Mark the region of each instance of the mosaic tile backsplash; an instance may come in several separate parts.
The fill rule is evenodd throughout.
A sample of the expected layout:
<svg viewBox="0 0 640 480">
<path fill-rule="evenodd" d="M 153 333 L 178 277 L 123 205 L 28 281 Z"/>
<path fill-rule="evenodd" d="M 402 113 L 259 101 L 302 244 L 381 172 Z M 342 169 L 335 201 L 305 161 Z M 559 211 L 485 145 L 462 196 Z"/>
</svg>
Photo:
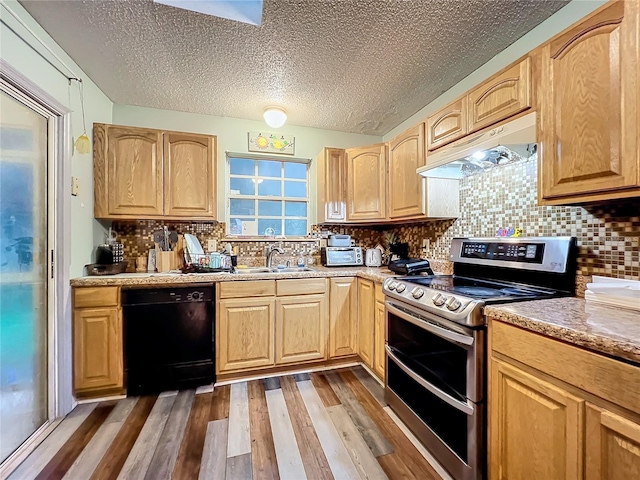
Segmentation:
<svg viewBox="0 0 640 480">
<path fill-rule="evenodd" d="M 640 279 L 640 199 L 589 207 L 537 206 L 537 159 L 535 155 L 520 162 L 498 167 L 490 171 L 461 180 L 460 189 L 461 216 L 457 219 L 403 225 L 392 227 L 358 227 L 350 226 L 330 227 L 336 233 L 350 234 L 357 244 L 365 248 L 384 243 L 384 231 L 392 231 L 398 235 L 400 241 L 410 243 L 410 255 L 432 259 L 436 270 L 444 273 L 450 270 L 448 257 L 451 239 L 460 236 L 494 236 L 500 227 L 521 227 L 524 236 L 576 236 L 579 243 L 578 276 L 598 275 L 631 279 Z M 139 255 L 146 255 L 148 250 L 153 247 L 152 233 L 165 223 L 156 221 L 114 222 L 113 227 L 119 234 L 119 240 L 124 244 L 125 258 L 132 259 Z M 284 263 L 288 260 L 294 265 L 301 252 L 309 263 L 319 263 L 318 241 L 314 240 L 300 242 L 269 240 L 285 250 L 285 254 L 275 257 L 277 263 Z M 222 240 L 225 236 L 225 223 L 166 222 L 169 227 L 181 233 L 194 233 L 206 249 L 208 239 Z M 264 264 L 266 242 L 231 241 L 232 246 L 238 247 L 239 263 L 254 266 Z M 423 252 L 422 239 L 429 239 L 430 246 Z M 323 229 L 313 226 L 313 232 Z"/>
</svg>

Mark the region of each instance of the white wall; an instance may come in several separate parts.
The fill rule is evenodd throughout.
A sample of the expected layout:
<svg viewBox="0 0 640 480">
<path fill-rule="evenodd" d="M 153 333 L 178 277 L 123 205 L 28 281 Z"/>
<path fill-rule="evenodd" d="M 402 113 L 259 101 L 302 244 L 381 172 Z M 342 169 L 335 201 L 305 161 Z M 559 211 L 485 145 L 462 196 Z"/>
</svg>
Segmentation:
<svg viewBox="0 0 640 480">
<path fill-rule="evenodd" d="M 267 128 L 264 122 L 234 118 L 195 114 L 126 105 L 114 104 L 113 111 L 113 123 L 123 125 L 182 131 L 218 135 L 218 191 L 225 192 L 226 151 L 244 153 L 248 153 L 248 131 L 265 131 L 281 133 L 295 136 L 295 157 L 315 159 L 323 147 L 349 148 L 381 142 L 381 137 L 355 134 L 284 124 L 280 129 Z M 316 174 L 315 160 L 311 165 L 310 174 L 310 222 L 315 222 Z M 219 195 L 218 219 L 225 222 L 225 203 Z"/>
<path fill-rule="evenodd" d="M 437 98 L 408 119 L 388 132 L 382 138 L 387 141 L 424 120 L 431 114 L 438 110 L 500 70 L 537 47 L 552 37 L 606 3 L 606 0 L 574 0 L 519 39 Z"/>
<path fill-rule="evenodd" d="M 73 81 L 70 89 L 67 79 L 61 75 L 4 25 L 0 23 L 0 57 L 61 103 L 73 111 L 72 118 L 73 137 L 77 138 L 83 131 L 82 120 L 77 83 Z M 93 161 L 92 154 L 82 155 L 74 154 L 71 161 L 73 175 L 80 179 L 80 195 L 71 199 L 71 243 L 70 276 L 74 277 L 82 275 L 84 265 L 90 263 L 93 244 L 104 239 L 104 229 L 93 217 Z M 93 122 L 112 123 L 112 103 L 106 96 L 24 9 L 16 0 L 3 0 L 4 5 L 0 4 L 0 17 L 14 30 L 65 72 L 65 68 L 38 42 L 35 37 L 4 9 L 9 8 L 61 59 L 83 80 L 84 85 L 85 111 L 89 137 L 92 138 L 91 126 Z M 70 189 L 63 194 L 70 195 Z"/>
</svg>

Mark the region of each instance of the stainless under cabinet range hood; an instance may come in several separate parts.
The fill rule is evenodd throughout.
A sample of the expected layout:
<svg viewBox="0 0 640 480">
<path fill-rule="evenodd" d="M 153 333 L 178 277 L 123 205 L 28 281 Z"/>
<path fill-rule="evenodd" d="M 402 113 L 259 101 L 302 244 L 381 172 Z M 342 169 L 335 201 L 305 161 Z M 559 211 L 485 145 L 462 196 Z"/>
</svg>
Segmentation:
<svg viewBox="0 0 640 480">
<path fill-rule="evenodd" d="M 524 157 L 528 157 L 536 152 L 536 113 L 534 112 L 509 122 L 498 126 L 490 130 L 459 140 L 432 153 L 428 153 L 426 165 L 417 169 L 417 173 L 426 177 L 458 179 L 485 171 L 496 166 L 520 160 Z"/>
</svg>

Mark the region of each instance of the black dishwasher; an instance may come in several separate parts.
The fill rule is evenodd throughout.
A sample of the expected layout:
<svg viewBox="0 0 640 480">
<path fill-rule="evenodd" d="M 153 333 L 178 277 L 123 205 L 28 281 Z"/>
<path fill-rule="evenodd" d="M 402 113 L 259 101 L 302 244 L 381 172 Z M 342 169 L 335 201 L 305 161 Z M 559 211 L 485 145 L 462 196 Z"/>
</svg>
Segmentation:
<svg viewBox="0 0 640 480">
<path fill-rule="evenodd" d="M 124 363 L 128 395 L 139 395 L 177 389 L 190 388 L 210 384 L 215 381 L 214 354 L 214 288 L 211 284 L 177 288 L 123 289 L 122 296 L 124 331 L 124 346 L 125 354 Z"/>
</svg>

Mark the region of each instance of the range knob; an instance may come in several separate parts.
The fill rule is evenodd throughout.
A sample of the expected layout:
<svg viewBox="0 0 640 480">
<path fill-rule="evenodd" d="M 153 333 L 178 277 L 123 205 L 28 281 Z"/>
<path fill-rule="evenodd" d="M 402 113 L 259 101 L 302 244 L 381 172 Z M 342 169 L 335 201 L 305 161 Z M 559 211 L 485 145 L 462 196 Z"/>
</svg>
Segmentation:
<svg viewBox="0 0 640 480">
<path fill-rule="evenodd" d="M 420 288 L 416 287 L 411 292 L 412 296 L 416 299 L 420 299 L 424 294 L 424 290 Z"/>
<path fill-rule="evenodd" d="M 399 284 L 395 281 L 393 281 L 388 284 L 388 285 L 389 290 L 395 290 L 398 285 Z"/>
<path fill-rule="evenodd" d="M 432 302 L 437 306 L 442 306 L 447 301 L 447 297 L 439 293 L 433 297 Z"/>
<path fill-rule="evenodd" d="M 457 299 L 453 297 L 450 297 L 446 303 L 447 310 L 454 311 L 460 308 L 461 304 L 461 302 Z"/>
<path fill-rule="evenodd" d="M 399 293 L 401 293 L 405 291 L 406 290 L 406 286 L 403 284 L 398 284 L 396 288 L 396 292 Z"/>
</svg>

